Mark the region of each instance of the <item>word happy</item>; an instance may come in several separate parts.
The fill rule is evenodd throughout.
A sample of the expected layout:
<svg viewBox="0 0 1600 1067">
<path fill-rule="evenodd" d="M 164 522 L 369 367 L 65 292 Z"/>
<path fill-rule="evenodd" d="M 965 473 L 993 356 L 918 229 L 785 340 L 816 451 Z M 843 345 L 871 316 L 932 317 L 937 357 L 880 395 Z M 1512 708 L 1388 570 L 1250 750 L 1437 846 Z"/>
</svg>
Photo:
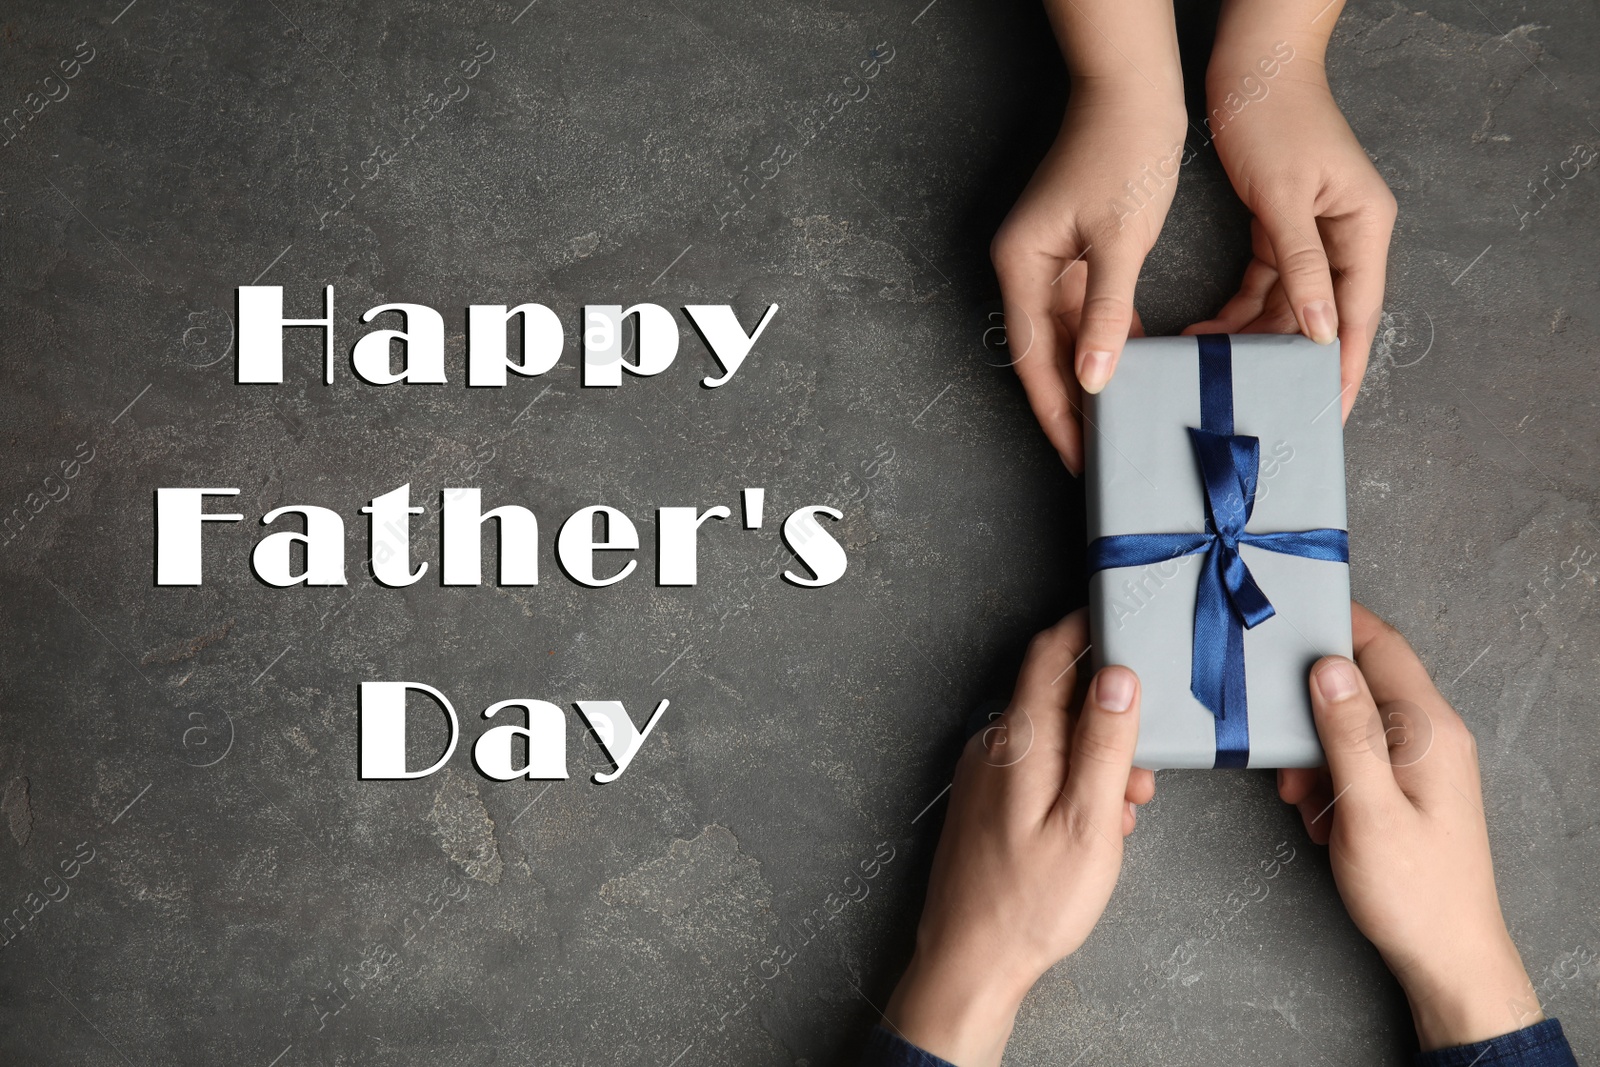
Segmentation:
<svg viewBox="0 0 1600 1067">
<path fill-rule="evenodd" d="M 527 303 L 508 308 L 504 305 L 471 305 L 467 310 L 466 383 L 469 387 L 504 387 L 509 373 L 527 377 L 541 376 L 557 364 L 565 347 L 564 330 L 556 313 L 542 304 Z M 588 305 L 584 308 L 582 383 L 585 387 L 619 387 L 624 373 L 646 378 L 666 371 L 678 354 L 680 334 L 672 313 L 656 304 L 643 303 L 625 308 L 619 305 Z M 356 377 L 371 385 L 446 384 L 443 315 L 429 306 L 410 303 L 388 303 L 367 310 L 360 319 L 366 324 L 383 315 L 398 316 L 402 328 L 377 329 L 358 339 L 351 350 L 351 365 Z M 323 319 L 284 319 L 282 286 L 241 286 L 238 290 L 238 351 L 237 380 L 240 384 L 283 383 L 283 331 L 288 328 L 321 328 L 324 333 L 324 383 L 333 383 L 335 359 L 334 288 L 326 286 Z M 729 305 L 686 305 L 683 310 L 724 372 L 701 380 L 706 388 L 718 388 L 732 379 L 779 308 L 770 304 L 753 330 L 747 334 Z M 628 317 L 637 316 L 637 359 L 631 363 L 624 358 L 623 325 Z M 508 358 L 513 320 L 519 319 L 522 332 L 518 360 Z M 394 347 L 399 346 L 400 370 L 393 369 Z"/>
</svg>

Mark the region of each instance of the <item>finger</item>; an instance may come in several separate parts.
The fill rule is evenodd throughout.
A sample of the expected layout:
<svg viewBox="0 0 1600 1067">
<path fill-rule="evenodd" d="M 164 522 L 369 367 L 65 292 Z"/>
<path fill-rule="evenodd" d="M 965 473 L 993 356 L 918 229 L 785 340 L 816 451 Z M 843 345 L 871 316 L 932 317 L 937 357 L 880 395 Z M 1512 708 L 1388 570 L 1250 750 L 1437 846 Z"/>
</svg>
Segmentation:
<svg viewBox="0 0 1600 1067">
<path fill-rule="evenodd" d="M 1110 380 L 1129 334 L 1134 316 L 1133 297 L 1143 257 L 1135 248 L 1123 245 L 1091 252 L 1086 257 L 1088 272 L 1085 296 L 1077 332 L 1075 361 L 1076 375 L 1084 390 L 1090 393 L 1099 393 Z"/>
<path fill-rule="evenodd" d="M 1247 268 L 1238 293 L 1227 301 L 1214 318 L 1190 326 L 1181 331 L 1185 335 L 1208 333 L 1244 333 L 1244 327 L 1262 314 L 1269 296 L 1278 279 L 1277 270 L 1259 259 L 1253 259 Z"/>
<path fill-rule="evenodd" d="M 1058 323 L 1054 314 L 1055 296 L 1053 280 L 1061 271 L 1061 260 L 1041 253 L 1013 253 L 996 251 L 995 266 L 1001 286 L 1009 354 L 1039 424 L 1067 467 L 1076 475 L 1082 471 L 1081 437 L 1076 415 L 1076 381 L 1063 367 Z"/>
<path fill-rule="evenodd" d="M 1259 294 L 1259 300 L 1251 299 L 1248 309 L 1256 312 L 1249 321 L 1235 328 L 1233 332 L 1248 333 L 1299 333 L 1300 325 L 1293 311 L 1278 268 L 1276 255 L 1266 231 L 1259 221 L 1252 219 L 1251 229 L 1253 265 L 1258 267 L 1253 277 L 1248 269 L 1246 279 L 1252 287 L 1252 294 Z"/>
<path fill-rule="evenodd" d="M 1012 702 L 1042 707 L 1052 707 L 1062 711 L 1062 749 L 1065 749 L 1065 710 L 1076 692 L 1080 673 L 1086 670 L 1088 642 L 1087 609 L 1080 608 L 1065 617 L 1055 625 L 1039 633 L 1031 642 L 1014 687 Z"/>
<path fill-rule="evenodd" d="M 1296 805 L 1308 835 L 1317 845 L 1327 845 L 1330 837 L 1335 816 L 1335 794 L 1331 787 L 1331 781 L 1326 775 L 1314 780 L 1311 791 Z"/>
<path fill-rule="evenodd" d="M 1352 599 L 1351 604 L 1352 636 L 1353 652 L 1359 657 L 1365 647 L 1375 639 L 1381 637 L 1390 626 L 1383 619 L 1359 602 Z"/>
<path fill-rule="evenodd" d="M 1082 475 L 1083 447 L 1078 415 L 1080 390 L 1077 380 L 1066 366 L 1064 353 L 1070 347 L 1070 340 L 1063 336 L 1053 317 L 1047 315 L 1045 319 L 1028 323 L 1027 334 L 1032 351 L 1014 365 L 1036 419 L 1067 468 L 1075 476 Z"/>
<path fill-rule="evenodd" d="M 1332 805 L 1333 793 L 1327 768 L 1284 768 L 1277 771 L 1280 798 L 1298 809 L 1309 836 L 1318 844 L 1326 844 L 1332 825 Z"/>
<path fill-rule="evenodd" d="M 1370 689 L 1354 661 L 1338 656 L 1328 656 L 1313 665 L 1309 682 L 1314 720 L 1326 756 L 1335 802 L 1352 792 L 1356 805 L 1385 804 L 1401 798 L 1383 741 L 1382 727 Z"/>
<path fill-rule="evenodd" d="M 1339 325 L 1342 413 L 1346 418 L 1354 404 L 1369 358 L 1371 345 L 1380 321 L 1386 277 L 1386 263 L 1395 217 L 1395 200 L 1385 188 L 1380 196 L 1375 190 L 1352 215 L 1327 220 L 1323 226 L 1324 241 L 1333 271 L 1333 282 Z"/>
<path fill-rule="evenodd" d="M 1264 300 L 1260 315 L 1240 331 L 1246 333 L 1261 333 L 1292 334 L 1298 332 L 1299 324 L 1290 305 L 1289 295 L 1281 284 L 1275 284 Z"/>
<path fill-rule="evenodd" d="M 1391 754 L 1396 781 L 1408 797 L 1422 803 L 1436 796 L 1447 800 L 1457 791 L 1473 792 L 1477 782 L 1476 746 L 1463 720 L 1437 690 L 1424 665 L 1400 633 L 1359 604 L 1352 603 L 1352 628 L 1357 661 L 1383 714 L 1386 746 Z"/>
<path fill-rule="evenodd" d="M 1131 771 L 1125 796 L 1126 800 L 1136 805 L 1143 805 L 1153 800 L 1155 793 L 1155 783 L 1154 772 L 1148 769 L 1135 767 Z"/>
<path fill-rule="evenodd" d="M 1136 827 L 1137 817 L 1137 813 L 1136 808 L 1133 802 L 1127 801 L 1125 805 L 1122 822 L 1122 835 L 1125 837 L 1131 834 Z"/>
<path fill-rule="evenodd" d="M 1441 699 L 1424 665 L 1401 633 L 1362 605 L 1352 600 L 1352 634 L 1355 657 L 1376 701 L 1382 703 L 1403 699 Z"/>
<path fill-rule="evenodd" d="M 997 722 L 980 733 L 977 756 L 983 767 L 1005 772 L 1012 787 L 1031 794 L 1040 814 L 1052 809 L 1066 775 L 1069 723 L 1067 708 L 1077 689 L 1078 672 L 1083 663 L 1088 644 L 1086 611 L 1082 608 L 1033 638 L 1020 671 L 1009 707 Z"/>
<path fill-rule="evenodd" d="M 1056 808 L 1071 831 L 1086 839 L 1094 836 L 1108 841 L 1121 830 L 1126 806 L 1125 794 L 1138 734 L 1139 684 L 1136 674 L 1124 666 L 1110 666 L 1100 671 L 1090 685 L 1071 741 L 1066 784 Z"/>
<path fill-rule="evenodd" d="M 1284 802 L 1296 806 L 1307 797 L 1317 786 L 1319 779 L 1326 778 L 1326 768 L 1285 768 L 1277 771 L 1279 796 Z"/>
<path fill-rule="evenodd" d="M 1261 315 L 1236 332 L 1246 334 L 1294 334 L 1298 332 L 1298 323 L 1280 291 L 1279 296 L 1269 302 Z"/>
<path fill-rule="evenodd" d="M 1329 343 L 1336 339 L 1339 325 L 1328 258 L 1324 251 L 1312 202 L 1298 197 L 1274 201 L 1258 186 L 1250 185 L 1251 205 L 1271 245 L 1283 287 L 1302 333 L 1319 343 Z"/>
</svg>

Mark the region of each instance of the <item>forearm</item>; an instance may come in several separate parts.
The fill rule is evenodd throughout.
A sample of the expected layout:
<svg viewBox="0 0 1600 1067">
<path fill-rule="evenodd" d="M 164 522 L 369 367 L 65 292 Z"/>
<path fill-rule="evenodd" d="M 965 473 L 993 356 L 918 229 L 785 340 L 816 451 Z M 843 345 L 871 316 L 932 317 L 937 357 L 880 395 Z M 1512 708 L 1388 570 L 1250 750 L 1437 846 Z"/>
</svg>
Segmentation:
<svg viewBox="0 0 1600 1067">
<path fill-rule="evenodd" d="M 1182 110 L 1183 86 L 1172 0 L 1044 0 L 1044 4 L 1076 91 L 1104 87 L 1147 102 L 1159 102 Z"/>
<path fill-rule="evenodd" d="M 1231 91 L 1231 83 L 1247 76 L 1274 78 L 1261 67 L 1265 60 L 1271 70 L 1273 59 L 1286 66 L 1285 53 L 1291 54 L 1295 80 L 1325 79 L 1325 58 L 1327 43 L 1344 3 L 1339 0 L 1225 0 L 1219 15 L 1213 50 L 1207 74 L 1208 91 Z"/>
</svg>

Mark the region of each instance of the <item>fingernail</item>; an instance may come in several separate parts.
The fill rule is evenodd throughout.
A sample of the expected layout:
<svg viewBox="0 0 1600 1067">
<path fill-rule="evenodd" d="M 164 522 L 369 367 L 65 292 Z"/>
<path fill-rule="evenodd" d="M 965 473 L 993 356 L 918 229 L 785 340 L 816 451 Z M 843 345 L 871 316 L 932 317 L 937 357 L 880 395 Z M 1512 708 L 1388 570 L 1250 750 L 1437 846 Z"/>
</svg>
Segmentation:
<svg viewBox="0 0 1600 1067">
<path fill-rule="evenodd" d="M 1088 351 L 1081 355 L 1078 362 L 1078 377 L 1083 388 L 1091 393 L 1099 393 L 1111 378 L 1113 357 L 1109 351 Z"/>
<path fill-rule="evenodd" d="M 1128 815 L 1136 821 L 1137 819 L 1137 812 L 1136 807 L 1133 802 L 1129 801 L 1126 804 L 1126 808 Z"/>
<path fill-rule="evenodd" d="M 1101 708 L 1110 712 L 1124 712 L 1131 706 L 1135 689 L 1135 678 L 1132 672 L 1126 668 L 1112 667 L 1104 670 L 1096 677 L 1095 699 Z"/>
<path fill-rule="evenodd" d="M 1345 661 L 1335 660 L 1324 664 L 1316 673 L 1316 683 L 1323 699 L 1331 703 L 1347 699 L 1358 692 L 1359 686 L 1353 665 Z"/>
<path fill-rule="evenodd" d="M 1305 323 L 1312 339 L 1321 345 L 1334 341 L 1337 335 L 1337 320 L 1334 306 L 1326 300 L 1318 300 L 1306 306 L 1303 311 Z"/>
</svg>

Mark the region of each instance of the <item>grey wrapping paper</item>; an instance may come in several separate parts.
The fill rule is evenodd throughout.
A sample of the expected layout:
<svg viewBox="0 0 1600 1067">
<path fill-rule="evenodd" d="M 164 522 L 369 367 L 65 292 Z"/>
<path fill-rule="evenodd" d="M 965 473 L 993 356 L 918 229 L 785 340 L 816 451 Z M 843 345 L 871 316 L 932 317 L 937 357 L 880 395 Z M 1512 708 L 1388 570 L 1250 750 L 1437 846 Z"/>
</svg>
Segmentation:
<svg viewBox="0 0 1600 1067">
<path fill-rule="evenodd" d="M 1085 405 L 1085 428 L 1088 537 L 1202 531 L 1206 520 L 1204 490 L 1186 428 L 1201 426 L 1198 344 L 1194 337 L 1130 338 L 1111 383 Z M 1232 335 L 1234 433 L 1260 438 L 1261 467 L 1255 506 L 1246 529 L 1252 533 L 1347 527 L 1338 344 L 1319 345 L 1301 336 Z M 1142 684 L 1141 722 L 1135 764 L 1147 768 L 1211 768 L 1215 758 L 1215 719 L 1189 690 L 1196 590 L 1204 554 L 1199 553 L 1160 564 L 1105 570 L 1090 577 L 1092 661 L 1096 667 L 1115 663 L 1133 668 Z M 1324 761 L 1311 716 L 1307 683 L 1309 667 L 1325 654 L 1351 655 L 1349 565 L 1284 555 L 1245 545 L 1240 554 L 1277 614 L 1244 634 L 1251 768 L 1316 766 Z"/>
</svg>

